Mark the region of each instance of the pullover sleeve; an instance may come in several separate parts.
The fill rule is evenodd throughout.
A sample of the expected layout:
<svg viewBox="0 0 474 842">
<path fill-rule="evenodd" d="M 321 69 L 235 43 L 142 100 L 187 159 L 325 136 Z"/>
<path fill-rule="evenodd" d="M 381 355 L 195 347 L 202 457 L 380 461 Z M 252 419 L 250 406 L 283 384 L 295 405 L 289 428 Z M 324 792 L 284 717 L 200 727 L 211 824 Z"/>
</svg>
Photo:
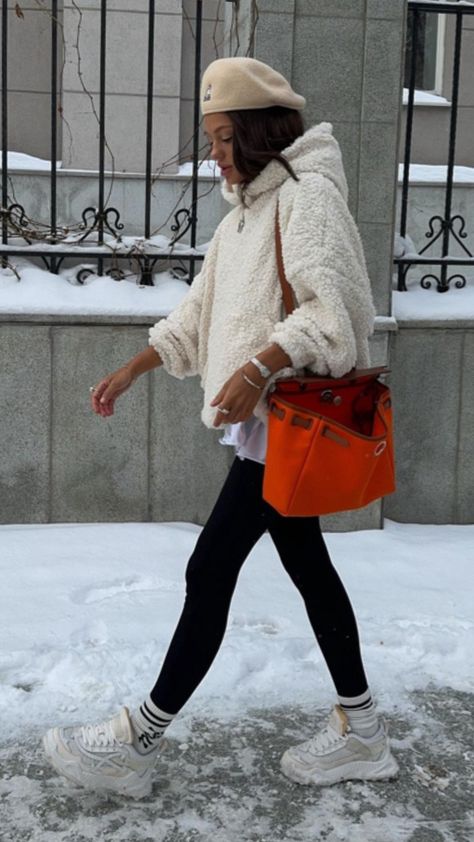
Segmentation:
<svg viewBox="0 0 474 842">
<path fill-rule="evenodd" d="M 173 376 L 182 379 L 199 373 L 199 354 L 201 314 L 204 296 L 212 280 L 215 265 L 217 250 L 218 231 L 216 231 L 202 265 L 201 271 L 195 278 L 184 298 L 167 317 L 160 320 L 149 330 L 149 345 L 153 347 L 161 357 L 164 368 Z"/>
<path fill-rule="evenodd" d="M 278 344 L 290 357 L 295 369 L 307 367 L 322 375 L 343 376 L 357 364 L 358 346 L 372 334 L 375 314 L 362 246 L 356 224 L 351 215 L 344 198 L 331 180 L 320 174 L 308 173 L 302 175 L 300 183 L 292 182 L 287 194 L 280 196 L 280 218 L 283 258 L 286 274 L 295 296 L 295 311 L 276 326 L 269 340 Z"/>
</svg>

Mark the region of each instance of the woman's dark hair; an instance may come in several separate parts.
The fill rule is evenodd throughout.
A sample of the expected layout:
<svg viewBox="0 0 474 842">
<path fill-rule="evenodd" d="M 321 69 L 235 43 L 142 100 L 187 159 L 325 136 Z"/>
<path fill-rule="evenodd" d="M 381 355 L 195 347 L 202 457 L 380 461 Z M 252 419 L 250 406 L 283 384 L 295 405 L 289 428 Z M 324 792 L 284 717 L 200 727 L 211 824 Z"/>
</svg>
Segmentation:
<svg viewBox="0 0 474 842">
<path fill-rule="evenodd" d="M 243 177 L 244 182 L 250 182 L 258 175 L 271 160 L 277 160 L 296 181 L 298 179 L 291 166 L 281 152 L 305 132 L 302 115 L 299 111 L 279 106 L 274 106 L 268 108 L 249 110 L 240 110 L 226 112 L 233 125 L 233 155 L 234 165 Z"/>
</svg>

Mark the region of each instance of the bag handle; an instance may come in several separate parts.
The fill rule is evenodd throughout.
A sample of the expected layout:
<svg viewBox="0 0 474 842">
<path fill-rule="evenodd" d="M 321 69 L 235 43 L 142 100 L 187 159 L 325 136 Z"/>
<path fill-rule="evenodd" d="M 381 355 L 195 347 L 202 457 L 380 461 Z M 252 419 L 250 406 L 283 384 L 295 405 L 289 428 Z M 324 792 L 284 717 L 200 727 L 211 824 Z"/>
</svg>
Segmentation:
<svg viewBox="0 0 474 842">
<path fill-rule="evenodd" d="M 350 385 L 360 380 L 377 378 L 382 375 L 388 374 L 390 370 L 387 366 L 379 366 L 366 369 L 358 369 L 354 368 L 342 377 L 335 378 L 328 375 L 317 375 L 310 371 L 305 376 L 294 376 L 290 378 L 292 383 L 303 384 L 307 388 L 313 385 L 319 388 L 323 387 L 332 388 L 336 382 L 338 387 L 346 385 Z M 277 383 L 286 383 L 284 378 Z"/>
</svg>

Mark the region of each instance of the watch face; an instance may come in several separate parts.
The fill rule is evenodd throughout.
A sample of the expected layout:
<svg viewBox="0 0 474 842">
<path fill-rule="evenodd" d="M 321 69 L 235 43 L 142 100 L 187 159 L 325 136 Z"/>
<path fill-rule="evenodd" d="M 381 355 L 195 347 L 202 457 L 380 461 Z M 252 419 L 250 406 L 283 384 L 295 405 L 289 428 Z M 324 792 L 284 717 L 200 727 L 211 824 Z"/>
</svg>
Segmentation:
<svg viewBox="0 0 474 842">
<path fill-rule="evenodd" d="M 252 358 L 251 362 L 253 362 L 259 371 L 262 376 L 262 377 L 267 378 L 271 375 L 271 372 L 268 367 L 263 364 L 258 358 L 254 357 L 255 358 Z"/>
</svg>

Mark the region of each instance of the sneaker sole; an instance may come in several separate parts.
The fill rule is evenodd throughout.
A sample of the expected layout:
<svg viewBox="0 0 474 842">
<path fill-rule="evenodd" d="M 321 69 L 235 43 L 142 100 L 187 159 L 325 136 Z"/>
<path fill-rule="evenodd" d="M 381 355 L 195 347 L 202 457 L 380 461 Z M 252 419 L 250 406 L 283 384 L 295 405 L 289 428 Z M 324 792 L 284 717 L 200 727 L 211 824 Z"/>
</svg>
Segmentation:
<svg viewBox="0 0 474 842">
<path fill-rule="evenodd" d="M 316 785 L 320 786 L 331 785 L 349 780 L 380 780 L 396 778 L 399 772 L 398 764 L 391 753 L 387 752 L 379 761 L 355 761 L 338 768 L 323 771 L 319 769 L 301 769 L 290 756 L 284 755 L 281 760 L 281 770 L 286 777 L 295 782 L 304 785 Z"/>
<path fill-rule="evenodd" d="M 52 730 L 42 738 L 42 743 L 45 754 L 50 764 L 56 772 L 72 783 L 86 789 L 98 792 L 113 793 L 139 799 L 150 795 L 152 790 L 151 781 L 141 780 L 131 786 L 124 780 L 116 780 L 105 781 L 93 774 L 89 774 L 78 768 L 75 762 L 67 763 L 59 754 Z"/>
</svg>

